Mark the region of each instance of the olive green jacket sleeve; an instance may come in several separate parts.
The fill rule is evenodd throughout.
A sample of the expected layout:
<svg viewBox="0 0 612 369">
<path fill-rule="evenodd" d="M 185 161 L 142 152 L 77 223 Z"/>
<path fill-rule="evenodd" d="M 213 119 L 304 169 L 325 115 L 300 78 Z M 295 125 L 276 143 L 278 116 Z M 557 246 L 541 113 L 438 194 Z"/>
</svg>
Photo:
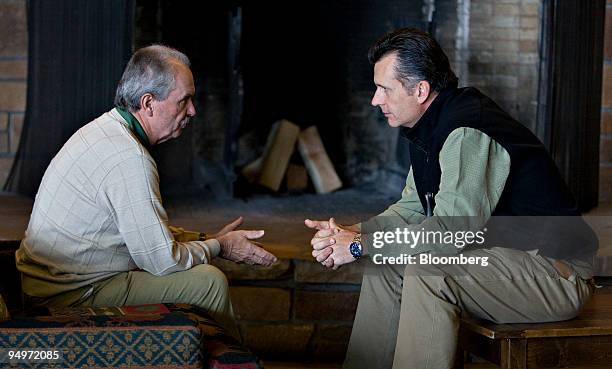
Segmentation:
<svg viewBox="0 0 612 369">
<path fill-rule="evenodd" d="M 434 197 L 436 205 L 432 217 L 427 218 L 422 205 L 418 197 L 412 170 L 409 172 L 401 199 L 380 214 L 370 219 L 366 227 L 362 222 L 362 231 L 368 233 L 367 229 L 384 230 L 392 230 L 399 225 L 410 230 L 445 231 L 457 226 L 448 224 L 449 219 L 460 217 L 472 217 L 482 223 L 465 225 L 474 228 L 483 225 L 493 212 L 502 194 L 510 169 L 510 156 L 503 147 L 486 134 L 473 128 L 462 127 L 451 132 L 445 141 L 439 156 L 441 171 L 439 191 Z M 403 250 L 408 253 L 431 251 L 418 245 L 410 250 Z"/>
<path fill-rule="evenodd" d="M 407 224 L 417 224 L 425 220 L 425 212 L 418 196 L 412 169 L 410 169 L 407 177 L 405 186 L 402 192 L 401 199 L 387 208 L 387 209 L 378 216 L 379 218 L 386 217 L 399 217 Z"/>
</svg>

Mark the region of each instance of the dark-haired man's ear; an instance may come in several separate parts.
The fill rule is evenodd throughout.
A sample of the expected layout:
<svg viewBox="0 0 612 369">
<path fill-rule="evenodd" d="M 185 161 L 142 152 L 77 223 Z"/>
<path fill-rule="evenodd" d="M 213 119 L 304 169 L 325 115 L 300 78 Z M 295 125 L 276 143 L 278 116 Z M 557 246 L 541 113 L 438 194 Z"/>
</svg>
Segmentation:
<svg viewBox="0 0 612 369">
<path fill-rule="evenodd" d="M 417 98 L 417 102 L 421 104 L 425 103 L 430 95 L 431 91 L 431 87 L 428 81 L 421 81 L 417 83 L 415 93 Z"/>
</svg>

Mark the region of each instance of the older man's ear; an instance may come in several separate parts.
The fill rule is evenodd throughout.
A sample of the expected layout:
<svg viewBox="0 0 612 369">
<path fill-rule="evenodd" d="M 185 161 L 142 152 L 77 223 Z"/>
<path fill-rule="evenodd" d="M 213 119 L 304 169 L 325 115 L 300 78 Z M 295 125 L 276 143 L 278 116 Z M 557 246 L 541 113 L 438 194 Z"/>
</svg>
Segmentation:
<svg viewBox="0 0 612 369">
<path fill-rule="evenodd" d="M 145 114 L 150 117 L 153 115 L 153 110 L 152 105 L 153 99 L 153 95 L 149 93 L 146 93 L 141 96 L 140 101 L 140 107 L 139 111 L 141 114 Z"/>
</svg>

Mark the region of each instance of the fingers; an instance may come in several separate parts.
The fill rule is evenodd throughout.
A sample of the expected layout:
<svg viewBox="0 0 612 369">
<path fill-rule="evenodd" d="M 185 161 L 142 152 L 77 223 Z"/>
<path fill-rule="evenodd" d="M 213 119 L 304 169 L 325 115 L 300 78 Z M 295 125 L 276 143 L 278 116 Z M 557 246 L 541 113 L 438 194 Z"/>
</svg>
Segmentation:
<svg viewBox="0 0 612 369">
<path fill-rule="evenodd" d="M 322 265 L 329 268 L 334 267 L 334 262 L 333 257 L 328 257 L 327 259 L 322 262 Z"/>
<path fill-rule="evenodd" d="M 228 231 L 226 232 L 232 231 L 239 227 L 243 222 L 243 217 L 241 216 L 239 217 L 230 223 L 223 227 L 223 230 Z"/>
<path fill-rule="evenodd" d="M 262 248 L 249 243 L 242 251 L 242 256 L 237 257 L 235 261 L 243 262 L 252 265 L 258 265 L 269 266 L 276 262 L 277 258 L 274 255 Z"/>
<path fill-rule="evenodd" d="M 324 248 L 335 244 L 336 240 L 331 237 L 339 232 L 339 229 L 325 228 L 318 231 L 311 240 L 311 244 L 314 250 L 320 250 Z"/>
<path fill-rule="evenodd" d="M 335 229 L 341 228 L 336 222 L 335 218 L 331 217 L 333 218 L 330 218 L 329 223 L 330 228 Z"/>
<path fill-rule="evenodd" d="M 229 249 L 231 252 L 223 254 L 223 257 L 236 262 L 243 262 L 252 265 L 257 264 L 266 266 L 270 266 L 277 261 L 276 256 L 259 246 L 260 244 L 249 240 L 250 237 L 257 238 L 263 236 L 264 232 L 262 229 L 257 231 L 237 231 L 229 233 L 228 240 Z"/>
<path fill-rule="evenodd" d="M 273 263 L 277 261 L 277 260 L 276 256 L 260 247 L 254 246 L 254 252 L 252 256 L 253 261 L 257 264 L 268 266 L 272 265 Z"/>
<path fill-rule="evenodd" d="M 325 229 L 329 229 L 329 222 L 327 221 L 321 221 L 306 219 L 305 221 L 305 225 L 310 228 L 320 230 Z"/>
<path fill-rule="evenodd" d="M 319 238 L 324 238 L 332 236 L 338 233 L 339 231 L 337 228 L 335 229 L 327 229 L 319 230 L 314 236 L 314 237 Z"/>
<path fill-rule="evenodd" d="M 342 229 L 336 222 L 334 218 L 330 218 L 330 221 L 315 221 L 308 219 L 305 220 L 305 225 L 310 228 L 316 229 L 318 230 L 312 239 L 311 244 L 313 248 L 312 255 L 318 262 L 327 267 L 336 269 L 334 258 L 330 256 L 335 250 L 331 247 L 337 243 L 333 236 L 339 233 Z"/>
<path fill-rule="evenodd" d="M 314 250 L 321 250 L 327 247 L 334 245 L 337 241 L 333 238 L 325 238 L 321 239 L 317 238 L 313 238 L 311 241 L 311 244 Z"/>
<path fill-rule="evenodd" d="M 234 231 L 241 225 L 243 221 L 243 217 L 238 217 L 238 218 L 223 227 L 218 233 L 214 234 L 212 238 L 218 238 L 230 232 Z"/>
<path fill-rule="evenodd" d="M 263 237 L 265 232 L 263 231 L 265 230 L 241 230 L 243 231 L 239 231 L 243 236 L 250 240 L 253 239 L 257 239 Z"/>
<path fill-rule="evenodd" d="M 312 253 L 313 257 L 315 257 L 318 262 L 322 262 L 324 261 L 332 254 L 333 250 L 331 247 L 329 247 L 319 251 L 315 250 Z"/>
</svg>

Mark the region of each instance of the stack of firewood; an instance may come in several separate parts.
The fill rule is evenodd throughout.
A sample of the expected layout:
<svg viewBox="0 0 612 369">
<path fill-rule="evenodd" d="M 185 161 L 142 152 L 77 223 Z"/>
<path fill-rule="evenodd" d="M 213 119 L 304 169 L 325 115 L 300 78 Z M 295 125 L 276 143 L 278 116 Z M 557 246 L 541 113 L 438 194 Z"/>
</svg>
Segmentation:
<svg viewBox="0 0 612 369">
<path fill-rule="evenodd" d="M 283 119 L 274 124 L 268 138 L 262 155 L 257 159 L 243 168 L 242 173 L 250 183 L 256 183 L 273 191 L 278 192 L 285 177 L 287 188 L 290 192 L 301 192 L 307 188 L 309 176 L 312 181 L 315 191 L 320 194 L 332 192 L 342 187 L 342 183 L 337 174 L 326 152 L 316 126 L 312 126 L 300 131 L 299 126 L 287 120 Z M 289 163 L 296 148 L 296 144 L 303 164 Z"/>
</svg>

